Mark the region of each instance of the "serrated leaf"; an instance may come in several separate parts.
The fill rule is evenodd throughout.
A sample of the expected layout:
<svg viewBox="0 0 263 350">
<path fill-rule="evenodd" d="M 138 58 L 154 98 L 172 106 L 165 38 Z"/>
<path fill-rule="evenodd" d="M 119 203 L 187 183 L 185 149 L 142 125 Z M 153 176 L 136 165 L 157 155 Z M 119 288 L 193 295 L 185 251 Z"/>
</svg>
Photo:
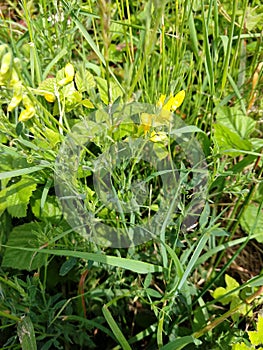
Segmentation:
<svg viewBox="0 0 263 350">
<path fill-rule="evenodd" d="M 263 316 L 260 316 L 259 314 L 257 325 L 257 330 L 255 331 L 248 331 L 249 338 L 251 343 L 256 346 L 261 345 L 263 345 Z"/>
<path fill-rule="evenodd" d="M 44 264 L 46 260 L 45 255 L 41 254 L 35 254 L 34 249 L 37 250 L 42 245 L 47 242 L 39 242 L 39 234 L 35 231 L 39 230 L 40 232 L 44 227 L 44 223 L 38 223 L 29 223 L 18 226 L 15 227 L 10 234 L 8 241 L 6 244 L 8 246 L 5 251 L 2 263 L 2 266 L 18 269 L 34 270 L 40 267 Z M 34 247 L 33 251 L 22 250 L 18 250 L 12 247 L 29 248 L 33 249 Z"/>
<path fill-rule="evenodd" d="M 33 179 L 26 176 L 16 183 L 0 191 L 0 216 L 6 208 L 11 216 L 19 218 L 26 216 L 28 203 L 31 196 L 37 185 Z"/>
</svg>

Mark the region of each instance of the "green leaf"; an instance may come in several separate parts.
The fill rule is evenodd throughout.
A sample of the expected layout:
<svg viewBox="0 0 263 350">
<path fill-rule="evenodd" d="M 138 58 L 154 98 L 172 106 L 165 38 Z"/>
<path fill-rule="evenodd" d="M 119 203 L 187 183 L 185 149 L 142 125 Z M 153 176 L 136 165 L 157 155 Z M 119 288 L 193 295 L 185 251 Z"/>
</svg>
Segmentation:
<svg viewBox="0 0 263 350">
<path fill-rule="evenodd" d="M 258 242 L 263 243 L 263 213 L 262 209 L 259 205 L 255 203 L 251 203 L 245 210 L 241 218 L 240 223 L 243 230 L 248 234 L 256 234 L 256 237 L 255 237 Z"/>
<path fill-rule="evenodd" d="M 230 292 L 239 287 L 239 283 L 233 278 L 230 276 L 226 274 L 225 276 L 226 288 L 220 287 L 216 288 L 211 294 L 212 295 L 214 299 L 216 299 L 220 298 L 219 302 L 220 301 L 223 305 L 225 305 L 233 301 L 233 299 L 239 298 L 239 291 L 237 291 L 230 293 Z"/>
<path fill-rule="evenodd" d="M 54 93 L 54 91 L 56 84 L 56 78 L 47 78 L 39 84 L 38 88 L 34 90 L 34 94 L 35 93 L 39 95 L 43 96 L 48 92 Z"/>
<path fill-rule="evenodd" d="M 151 288 L 146 288 L 146 293 L 151 297 L 157 298 L 161 298 L 162 296 L 162 294 L 155 290 Z"/>
<path fill-rule="evenodd" d="M 71 257 L 65 261 L 60 268 L 59 273 L 60 276 L 65 276 L 68 272 L 72 270 L 72 268 L 76 265 L 77 261 L 77 259 L 73 257 Z"/>
<path fill-rule="evenodd" d="M 232 349 L 233 350 L 250 350 L 253 349 L 249 346 L 248 346 L 244 343 L 235 343 L 237 344 L 233 344 Z"/>
<path fill-rule="evenodd" d="M 15 227 L 10 234 L 7 244 L 2 263 L 2 266 L 20 269 L 32 270 L 36 269 L 40 267 L 46 262 L 45 255 L 37 254 L 37 251 L 42 244 L 47 242 L 40 242 L 39 239 L 40 234 L 37 230 L 41 231 L 45 224 L 41 223 L 32 222 Z M 24 249 L 28 246 L 29 250 Z M 15 248 L 18 247 L 18 249 Z"/>
<path fill-rule="evenodd" d="M 159 160 L 163 160 L 165 158 L 169 155 L 169 153 L 165 145 L 159 142 L 158 143 L 154 143 L 153 148 L 154 151 L 156 155 Z"/>
<path fill-rule="evenodd" d="M 162 347 L 160 350 L 180 350 L 184 348 L 187 345 L 191 343 L 194 343 L 195 345 L 199 345 L 203 343 L 198 339 L 197 339 L 192 336 L 185 336 L 183 337 L 178 337 L 177 339 Z"/>
<path fill-rule="evenodd" d="M 215 124 L 214 127 L 214 139 L 221 153 L 228 153 L 229 155 L 234 157 L 239 155 L 243 153 L 238 151 L 241 150 L 245 150 L 247 151 L 252 150 L 252 144 L 247 140 L 242 139 L 242 137 L 236 132 L 232 131 L 227 127 L 223 125 L 219 124 Z"/>
<path fill-rule="evenodd" d="M 29 316 L 24 316 L 18 324 L 17 327 L 17 332 L 22 349 L 23 350 L 37 350 L 35 335 L 33 324 Z"/>
<path fill-rule="evenodd" d="M 104 79 L 99 77 L 95 77 L 96 83 L 97 81 L 97 85 L 100 95 L 102 102 L 107 105 L 109 104 L 108 95 L 108 88 L 107 81 Z M 123 93 L 119 86 L 114 82 L 111 82 L 110 85 L 110 92 L 112 101 L 110 102 L 114 102 L 118 97 L 122 97 L 123 95 Z"/>
<path fill-rule="evenodd" d="M 23 175 L 28 174 L 41 170 L 46 167 L 49 167 L 48 163 L 47 165 L 39 165 L 31 167 L 20 169 L 9 171 L 1 173 L 0 174 L 0 180 L 7 179 L 5 178 L 10 178 L 18 176 L 22 176 Z M 0 206 L 1 208 L 1 203 Z"/>
<path fill-rule="evenodd" d="M 93 103 L 89 100 L 87 99 L 85 99 L 81 101 L 81 105 L 82 105 L 87 108 L 91 109 L 95 108 L 94 107 Z"/>
<path fill-rule="evenodd" d="M 163 268 L 160 266 L 136 260 L 123 258 L 96 253 L 92 253 L 77 251 L 64 250 L 48 249 L 42 249 L 37 251 L 37 253 L 42 254 L 47 254 L 61 256 L 75 257 L 81 259 L 93 261 L 109 265 L 126 269 L 137 273 L 144 274 L 158 272 L 162 272 Z M 11 248 L 8 240 L 7 247 L 9 249 L 19 250 L 27 252 L 36 252 L 36 249 L 29 247 L 28 248 L 28 244 L 16 244 L 12 241 L 12 246 Z M 38 247 L 41 245 L 39 243 Z M 15 254 L 17 255 L 17 251 Z"/>
<path fill-rule="evenodd" d="M 217 123 L 226 127 L 231 131 L 238 134 L 241 138 L 246 139 L 248 139 L 251 134 L 255 129 L 256 125 L 256 122 L 251 118 L 244 114 L 238 107 L 239 106 L 231 108 L 225 106 L 223 107 L 218 108 L 216 118 Z"/>
<path fill-rule="evenodd" d="M 121 346 L 122 349 L 125 350 L 132 350 L 130 346 L 125 337 L 118 326 L 110 312 L 106 305 L 104 305 L 102 309 L 103 313 L 103 314 L 113 333 Z"/>
<path fill-rule="evenodd" d="M 61 217 L 62 213 L 57 201 L 57 198 L 54 196 L 48 196 L 45 202 L 44 207 L 41 211 L 41 199 L 37 199 L 33 201 L 32 206 L 31 204 L 32 211 L 37 218 L 44 218 L 48 219 L 59 220 Z"/>
<path fill-rule="evenodd" d="M 16 183 L 0 191 L 0 216 L 6 208 L 11 216 L 20 218 L 26 216 L 28 203 L 33 191 L 35 190 L 37 185 L 33 179 L 25 177 Z"/>
<path fill-rule="evenodd" d="M 259 314 L 257 325 L 257 330 L 255 331 L 248 331 L 249 338 L 252 344 L 256 346 L 261 345 L 263 345 L 263 316 L 260 316 Z"/>
<path fill-rule="evenodd" d="M 61 142 L 61 135 L 57 132 L 56 132 L 49 128 L 46 128 L 44 132 L 48 142 L 49 142 L 49 148 L 53 148 L 57 145 L 56 144 Z"/>
<path fill-rule="evenodd" d="M 78 91 L 81 92 L 87 91 L 92 88 L 95 88 L 96 84 L 93 75 L 87 70 L 85 70 L 81 76 L 81 73 L 78 71 L 76 72 L 75 77 L 75 81 Z"/>
</svg>

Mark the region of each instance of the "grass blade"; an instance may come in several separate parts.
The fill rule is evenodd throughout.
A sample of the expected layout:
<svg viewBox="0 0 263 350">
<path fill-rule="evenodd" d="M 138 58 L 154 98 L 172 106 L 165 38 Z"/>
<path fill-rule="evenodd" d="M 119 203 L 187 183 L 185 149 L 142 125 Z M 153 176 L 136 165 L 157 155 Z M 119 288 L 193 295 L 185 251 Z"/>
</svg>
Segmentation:
<svg viewBox="0 0 263 350">
<path fill-rule="evenodd" d="M 112 316 L 109 310 L 105 304 L 102 309 L 103 314 L 111 329 L 116 338 L 119 342 L 123 350 L 132 350 L 126 339 L 115 321 Z"/>
<path fill-rule="evenodd" d="M 18 247 L 8 246 L 4 246 L 13 249 L 28 251 L 33 251 L 37 253 L 54 255 L 80 258 L 85 260 L 89 260 L 110 265 L 112 266 L 119 267 L 138 273 L 143 274 L 158 272 L 162 272 L 163 268 L 160 266 L 140 261 L 112 256 L 100 254 L 77 251 L 48 249 L 37 250 L 32 248 Z"/>
<path fill-rule="evenodd" d="M 21 169 L 0 173 L 0 180 L 7 179 L 5 178 L 10 178 L 18 176 L 20 176 L 32 173 L 37 171 L 42 170 L 50 165 L 37 165 L 39 166 L 35 166 Z"/>
<path fill-rule="evenodd" d="M 35 335 L 33 324 L 29 316 L 24 316 L 18 324 L 17 329 L 17 331 L 22 350 L 37 350 Z"/>
</svg>

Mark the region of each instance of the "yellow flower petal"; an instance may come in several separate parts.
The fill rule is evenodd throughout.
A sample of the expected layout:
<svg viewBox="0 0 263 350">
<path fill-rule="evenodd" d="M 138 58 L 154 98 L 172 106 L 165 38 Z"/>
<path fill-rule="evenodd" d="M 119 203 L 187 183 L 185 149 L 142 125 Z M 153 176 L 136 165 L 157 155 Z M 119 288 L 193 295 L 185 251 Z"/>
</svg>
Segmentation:
<svg viewBox="0 0 263 350">
<path fill-rule="evenodd" d="M 65 74 L 66 78 L 70 81 L 72 81 L 74 77 L 74 67 L 71 63 L 67 63 L 65 67 Z"/>
<path fill-rule="evenodd" d="M 10 112 L 14 110 L 14 108 L 16 108 L 22 100 L 22 85 L 20 81 L 19 81 L 14 85 L 13 92 L 13 96 L 8 106 L 8 111 Z"/>
<path fill-rule="evenodd" d="M 163 107 L 166 97 L 166 95 L 162 94 L 161 95 L 157 103 L 157 107 Z"/>
<path fill-rule="evenodd" d="M 163 106 L 163 109 L 169 111 L 174 111 L 183 103 L 185 96 L 185 92 L 186 91 L 182 90 L 181 91 L 177 93 L 173 98 L 173 96 L 169 98 L 168 102 Z"/>
<path fill-rule="evenodd" d="M 18 119 L 19 121 L 24 122 L 30 119 L 34 116 L 35 112 L 35 108 L 32 106 L 30 106 L 28 107 L 20 113 L 20 115 Z"/>
<path fill-rule="evenodd" d="M 157 132 L 155 132 L 153 131 L 150 136 L 150 141 L 155 142 L 162 142 L 166 140 L 167 140 L 167 135 L 166 133 L 161 131 Z"/>
<path fill-rule="evenodd" d="M 19 104 L 20 103 L 22 99 L 22 95 L 18 96 L 20 95 L 16 96 L 13 96 L 9 104 L 7 109 L 9 113 L 10 112 L 13 111 Z"/>
<path fill-rule="evenodd" d="M 145 135 L 148 131 L 149 131 L 152 125 L 153 125 L 154 115 L 146 113 L 142 113 L 141 116 L 141 123 L 143 127 Z"/>
<path fill-rule="evenodd" d="M 56 98 L 54 94 L 50 92 L 46 92 L 44 95 L 44 97 L 47 101 L 51 103 L 55 101 Z"/>
<path fill-rule="evenodd" d="M 66 64 L 64 71 L 65 71 L 65 78 L 61 79 L 58 83 L 59 86 L 63 86 L 67 84 L 72 81 L 73 81 L 74 75 L 74 68 L 72 64 L 71 63 L 67 63 L 69 64 Z"/>
</svg>

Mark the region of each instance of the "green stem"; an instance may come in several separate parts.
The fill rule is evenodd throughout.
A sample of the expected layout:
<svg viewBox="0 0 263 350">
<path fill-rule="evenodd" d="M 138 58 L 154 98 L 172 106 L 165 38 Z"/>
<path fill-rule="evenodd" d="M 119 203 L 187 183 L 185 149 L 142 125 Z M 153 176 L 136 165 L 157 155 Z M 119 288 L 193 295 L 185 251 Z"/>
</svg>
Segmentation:
<svg viewBox="0 0 263 350">
<path fill-rule="evenodd" d="M 216 319 L 212 322 L 200 330 L 194 333 L 193 332 L 193 337 L 198 338 L 210 331 L 231 316 L 238 312 L 242 309 L 244 305 L 250 305 L 255 299 L 263 294 L 263 286 L 261 286 L 256 292 L 249 297 L 247 298 L 241 303 L 221 316 Z M 263 302 L 263 298 L 261 302 L 262 303 Z"/>
<path fill-rule="evenodd" d="M 160 3 L 162 4 L 156 5 L 158 6 L 155 13 L 155 17 L 156 19 L 153 28 L 150 30 L 146 30 L 145 39 L 145 46 L 142 59 L 136 74 L 133 80 L 133 82 L 128 92 L 128 99 L 130 98 L 138 82 L 141 78 L 142 77 L 144 68 L 145 68 L 146 62 L 153 49 L 154 45 L 156 41 L 156 33 L 163 13 L 166 2 L 167 1 L 164 1 Z"/>
</svg>

